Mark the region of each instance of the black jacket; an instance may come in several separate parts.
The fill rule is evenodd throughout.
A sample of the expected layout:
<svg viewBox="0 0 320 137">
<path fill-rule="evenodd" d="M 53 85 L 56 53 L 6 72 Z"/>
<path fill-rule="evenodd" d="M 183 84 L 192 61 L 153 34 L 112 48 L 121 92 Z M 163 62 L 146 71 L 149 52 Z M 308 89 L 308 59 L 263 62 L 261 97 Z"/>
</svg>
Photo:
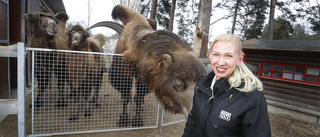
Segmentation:
<svg viewBox="0 0 320 137">
<path fill-rule="evenodd" d="M 211 100 L 212 95 L 212 91 L 210 87 L 215 74 L 212 72 L 198 82 L 195 88 L 195 92 L 193 100 L 193 106 L 188 118 L 184 132 L 183 137 L 271 137 L 270 123 L 269 123 L 267 107 L 266 100 L 263 94 L 257 90 L 250 92 L 245 93 L 238 90 L 234 88 L 230 89 L 230 86 L 227 79 L 220 79 L 215 82 L 213 89 L 214 93 L 214 97 Z"/>
</svg>

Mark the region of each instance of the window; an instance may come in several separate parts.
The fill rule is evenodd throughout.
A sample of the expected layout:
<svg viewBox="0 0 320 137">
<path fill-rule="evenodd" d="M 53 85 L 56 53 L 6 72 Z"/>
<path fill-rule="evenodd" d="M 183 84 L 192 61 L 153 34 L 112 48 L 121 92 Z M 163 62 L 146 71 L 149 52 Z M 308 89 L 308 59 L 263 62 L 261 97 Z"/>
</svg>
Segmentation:
<svg viewBox="0 0 320 137">
<path fill-rule="evenodd" d="M 291 64 L 274 63 L 268 62 L 262 62 L 262 67 L 260 75 L 260 77 L 269 78 L 273 78 L 286 81 L 298 82 L 299 83 L 305 83 L 320 86 L 320 67 L 308 66 L 297 65 Z"/>
</svg>

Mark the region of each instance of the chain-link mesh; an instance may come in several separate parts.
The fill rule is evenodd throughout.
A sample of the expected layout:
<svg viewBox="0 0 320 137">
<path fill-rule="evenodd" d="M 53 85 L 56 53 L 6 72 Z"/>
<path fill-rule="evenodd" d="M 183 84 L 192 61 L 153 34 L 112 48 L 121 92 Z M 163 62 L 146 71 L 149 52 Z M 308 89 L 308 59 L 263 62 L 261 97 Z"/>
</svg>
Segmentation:
<svg viewBox="0 0 320 137">
<path fill-rule="evenodd" d="M 170 112 L 166 111 L 162 109 L 163 114 L 162 115 L 161 120 L 162 126 L 170 125 L 173 124 L 185 121 L 186 119 L 184 115 L 182 114 L 173 114 Z"/>
<path fill-rule="evenodd" d="M 47 134 L 80 132 L 97 131 L 122 130 L 136 128 L 144 128 L 157 127 L 159 118 L 160 110 L 159 103 L 153 94 L 146 94 L 151 92 L 132 77 L 134 74 L 130 66 L 124 62 L 118 62 L 114 60 L 123 57 L 120 55 L 99 53 L 53 50 L 42 50 L 30 48 L 33 54 L 33 91 L 32 102 L 30 106 L 32 109 L 32 134 Z M 140 102 L 141 107 L 137 107 L 136 102 Z M 127 117 L 123 117 L 125 112 L 127 112 Z M 136 94 L 143 95 L 142 97 L 136 96 Z M 138 94 L 136 88 L 140 91 Z"/>
</svg>

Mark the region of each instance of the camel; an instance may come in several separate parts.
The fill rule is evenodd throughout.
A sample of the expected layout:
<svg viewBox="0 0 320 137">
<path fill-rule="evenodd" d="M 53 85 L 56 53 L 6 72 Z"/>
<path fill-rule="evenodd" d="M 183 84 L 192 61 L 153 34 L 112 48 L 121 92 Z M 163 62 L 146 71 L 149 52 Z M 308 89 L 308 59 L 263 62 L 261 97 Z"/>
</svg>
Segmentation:
<svg viewBox="0 0 320 137">
<path fill-rule="evenodd" d="M 30 47 L 40 48 L 53 49 L 57 49 L 57 44 L 56 46 L 55 38 L 59 30 L 58 23 L 66 22 L 68 20 L 68 16 L 66 13 L 60 12 L 53 16 L 49 11 L 43 10 L 38 12 L 30 13 L 25 13 L 24 17 L 27 23 L 27 28 L 30 38 Z M 34 107 L 41 107 L 43 104 L 42 96 L 44 91 L 45 91 L 49 81 L 54 64 L 49 63 L 50 60 L 55 60 L 54 58 L 56 54 L 55 52 L 51 52 L 47 54 L 53 54 L 50 57 L 42 52 L 38 52 L 40 53 L 36 53 L 35 71 L 35 75 L 38 81 L 38 87 L 39 91 L 34 103 Z M 64 97 L 60 94 L 56 107 L 64 107 Z M 63 91 L 63 85 L 62 78 L 58 78 L 58 84 L 59 92 L 62 93 Z M 61 75 L 54 71 L 58 76 Z M 29 106 L 32 107 L 32 105 Z"/>
<path fill-rule="evenodd" d="M 81 102 L 77 106 L 76 110 L 69 119 L 69 123 L 78 120 L 78 116 L 81 110 L 80 107 L 82 107 L 81 104 L 85 104 L 84 116 L 88 117 L 92 115 L 91 109 L 91 105 L 87 102 L 90 95 L 92 88 L 94 89 L 94 96 L 90 103 L 95 105 L 96 107 L 100 108 L 100 102 L 98 101 L 99 97 L 99 92 L 103 76 L 104 70 L 104 64 L 103 55 L 86 53 L 87 54 L 75 53 L 67 54 L 66 61 L 68 72 L 70 79 L 69 83 L 71 90 L 71 95 L 75 100 L 77 102 Z M 90 38 L 90 35 L 81 25 L 77 24 L 72 26 L 71 26 L 67 33 L 69 39 L 68 42 L 68 48 L 75 51 L 103 52 L 102 51 L 101 43 L 105 43 L 106 40 L 102 34 Z M 83 100 L 86 103 L 82 103 Z"/>
<path fill-rule="evenodd" d="M 155 31 L 153 26 L 149 24 L 150 22 L 140 14 L 122 5 L 118 5 L 113 8 L 112 15 L 113 19 L 119 19 L 125 26 L 116 46 L 115 53 L 118 54 L 123 54 L 123 56 L 113 56 L 112 63 L 109 72 L 109 78 L 112 86 L 120 92 L 123 103 L 123 108 L 117 125 L 120 127 L 125 127 L 129 125 L 130 121 L 127 110 L 128 103 L 131 99 L 131 90 L 133 77 L 136 79 L 136 93 L 134 100 L 136 104 L 135 109 L 135 115 L 130 124 L 134 127 L 144 126 L 142 115 L 143 110 L 142 105 L 144 101 L 144 97 L 151 92 L 155 93 L 156 97 L 162 104 L 166 110 L 175 114 L 179 113 L 187 116 L 192 106 L 192 102 L 195 84 L 206 74 L 206 70 L 202 62 L 194 55 L 193 50 L 190 45 L 174 33 L 162 30 Z"/>
</svg>

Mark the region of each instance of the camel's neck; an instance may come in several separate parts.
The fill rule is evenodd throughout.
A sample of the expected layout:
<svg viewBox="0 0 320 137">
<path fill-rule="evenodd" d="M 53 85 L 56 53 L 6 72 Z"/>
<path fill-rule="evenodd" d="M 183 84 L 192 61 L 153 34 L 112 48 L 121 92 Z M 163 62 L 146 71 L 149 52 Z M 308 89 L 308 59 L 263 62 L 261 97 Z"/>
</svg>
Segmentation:
<svg viewBox="0 0 320 137">
<path fill-rule="evenodd" d="M 31 35 L 30 46 L 30 47 L 41 48 L 55 49 L 55 45 L 54 36 L 38 37 L 34 35 L 32 37 Z"/>
<path fill-rule="evenodd" d="M 77 46 L 72 46 L 72 45 L 68 47 L 73 47 L 72 50 L 81 51 L 87 51 L 91 48 L 90 47 L 89 43 L 87 39 L 85 39 Z M 70 41 L 69 44 L 72 44 Z"/>
</svg>

